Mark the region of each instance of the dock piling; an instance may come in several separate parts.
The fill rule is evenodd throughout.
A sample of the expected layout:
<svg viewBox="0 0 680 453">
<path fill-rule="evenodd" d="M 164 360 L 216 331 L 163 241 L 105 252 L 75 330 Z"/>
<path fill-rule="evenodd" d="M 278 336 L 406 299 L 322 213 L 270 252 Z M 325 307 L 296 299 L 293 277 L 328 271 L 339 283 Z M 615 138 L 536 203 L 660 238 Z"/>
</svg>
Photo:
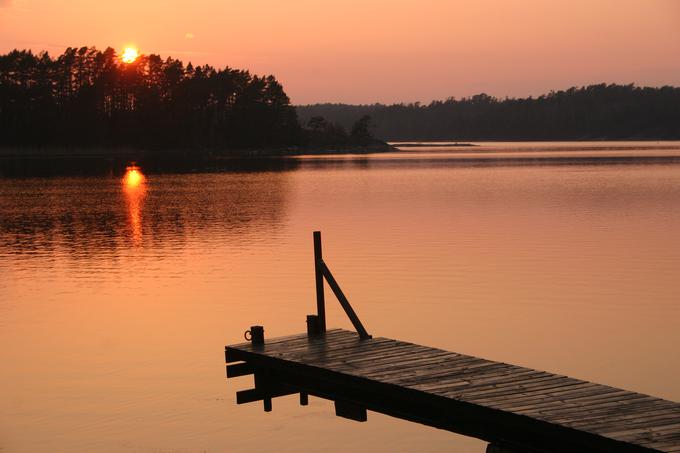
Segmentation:
<svg viewBox="0 0 680 453">
<path fill-rule="evenodd" d="M 322 256 L 321 234 L 320 231 L 313 231 L 314 253 L 315 272 L 316 286 L 317 311 L 318 321 L 318 325 L 319 333 L 326 332 L 325 304 L 323 274 L 321 270 Z"/>
</svg>

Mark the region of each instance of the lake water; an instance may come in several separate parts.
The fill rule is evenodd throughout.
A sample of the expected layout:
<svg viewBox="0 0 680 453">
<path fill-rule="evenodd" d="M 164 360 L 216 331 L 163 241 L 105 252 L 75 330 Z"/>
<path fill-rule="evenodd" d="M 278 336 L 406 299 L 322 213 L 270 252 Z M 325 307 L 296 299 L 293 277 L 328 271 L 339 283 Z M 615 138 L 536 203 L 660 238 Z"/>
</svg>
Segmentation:
<svg viewBox="0 0 680 453">
<path fill-rule="evenodd" d="M 146 179 L 122 182 L 122 168 L 106 176 L 0 179 L 0 450 L 4 452 L 153 452 L 362 451 L 483 452 L 483 442 L 372 413 L 364 424 L 335 417 L 332 403 L 311 397 L 308 407 L 299 407 L 296 396 L 275 399 L 273 413 L 265 414 L 259 404 L 235 406 L 235 390 L 249 388 L 251 377 L 225 380 L 223 345 L 242 341 L 243 332 L 252 324 L 263 324 L 269 337 L 305 331 L 305 316 L 315 311 L 311 231 L 323 231 L 324 255 L 369 332 L 585 379 L 678 401 L 680 395 L 680 143 L 495 143 L 473 148 L 439 147 L 405 148 L 406 152 L 360 156 L 296 157 L 262 171 L 252 168 L 210 173 L 146 174 Z M 340 307 L 328 296 L 328 326 L 351 328 Z"/>
</svg>

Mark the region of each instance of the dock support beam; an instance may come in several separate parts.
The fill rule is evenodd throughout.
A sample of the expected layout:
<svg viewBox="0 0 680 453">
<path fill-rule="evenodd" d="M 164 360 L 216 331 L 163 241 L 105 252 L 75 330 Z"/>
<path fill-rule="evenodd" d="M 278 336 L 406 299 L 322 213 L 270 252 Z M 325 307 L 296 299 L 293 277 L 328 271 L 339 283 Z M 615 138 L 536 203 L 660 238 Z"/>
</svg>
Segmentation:
<svg viewBox="0 0 680 453">
<path fill-rule="evenodd" d="M 366 330 L 355 312 L 323 259 L 321 241 L 321 233 L 318 231 L 313 231 L 316 288 L 317 310 L 317 315 L 307 315 L 307 331 L 309 336 L 321 334 L 326 332 L 325 306 L 324 285 L 324 279 L 326 280 L 347 315 L 358 333 L 361 339 L 367 339 L 372 338 Z"/>
<path fill-rule="evenodd" d="M 336 416 L 346 418 L 354 421 L 363 422 L 367 421 L 367 412 L 365 407 L 344 401 L 338 400 L 334 401 Z"/>
<path fill-rule="evenodd" d="M 323 275 L 326 279 L 345 312 L 362 339 L 367 339 L 372 337 L 366 330 L 347 299 L 325 262 L 321 261 L 320 265 Z"/>
</svg>

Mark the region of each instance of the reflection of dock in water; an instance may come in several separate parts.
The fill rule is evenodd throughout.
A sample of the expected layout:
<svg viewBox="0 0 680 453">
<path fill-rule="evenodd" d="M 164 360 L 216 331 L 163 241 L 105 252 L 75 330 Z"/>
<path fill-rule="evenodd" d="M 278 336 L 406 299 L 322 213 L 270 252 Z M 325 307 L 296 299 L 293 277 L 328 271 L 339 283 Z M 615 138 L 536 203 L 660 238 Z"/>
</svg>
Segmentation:
<svg viewBox="0 0 680 453">
<path fill-rule="evenodd" d="M 307 316 L 307 333 L 265 340 L 262 327 L 254 325 L 249 332 L 251 342 L 226 347 L 227 378 L 254 374 L 255 388 L 237 392 L 237 404 L 263 400 L 265 411 L 272 410 L 272 398 L 299 393 L 301 405 L 307 405 L 309 395 L 335 401 L 336 415 L 358 421 L 366 421 L 368 410 L 478 438 L 490 442 L 488 452 L 680 452 L 680 404 L 650 396 L 563 376 L 386 338 L 372 338 L 361 323 L 322 258 L 320 236 L 315 232 L 315 259 L 317 282 L 317 315 Z M 327 281 L 359 333 L 338 329 L 326 330 L 323 279 Z"/>
</svg>

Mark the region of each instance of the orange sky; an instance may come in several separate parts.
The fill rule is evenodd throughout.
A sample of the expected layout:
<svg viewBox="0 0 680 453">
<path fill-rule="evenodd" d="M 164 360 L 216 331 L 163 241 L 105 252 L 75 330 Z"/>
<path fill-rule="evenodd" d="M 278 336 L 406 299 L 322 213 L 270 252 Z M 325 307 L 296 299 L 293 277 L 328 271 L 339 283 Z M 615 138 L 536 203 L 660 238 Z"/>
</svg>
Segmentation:
<svg viewBox="0 0 680 453">
<path fill-rule="evenodd" d="M 281 80 L 293 103 L 330 102 L 369 103 L 373 102 L 428 101 L 453 96 L 460 97 L 482 92 L 498 96 L 523 96 L 576 85 L 604 82 L 633 83 L 656 86 L 665 84 L 680 85 L 680 0 L 516 0 L 478 0 L 474 1 L 436 0 L 269 0 L 247 1 L 217 0 L 163 0 L 101 2 L 88 0 L 0 0 L 0 53 L 19 47 L 60 53 L 67 46 L 91 45 L 120 48 L 132 42 L 144 53 L 159 53 L 192 62 L 249 69 L 257 73 L 272 73 Z"/>
</svg>

